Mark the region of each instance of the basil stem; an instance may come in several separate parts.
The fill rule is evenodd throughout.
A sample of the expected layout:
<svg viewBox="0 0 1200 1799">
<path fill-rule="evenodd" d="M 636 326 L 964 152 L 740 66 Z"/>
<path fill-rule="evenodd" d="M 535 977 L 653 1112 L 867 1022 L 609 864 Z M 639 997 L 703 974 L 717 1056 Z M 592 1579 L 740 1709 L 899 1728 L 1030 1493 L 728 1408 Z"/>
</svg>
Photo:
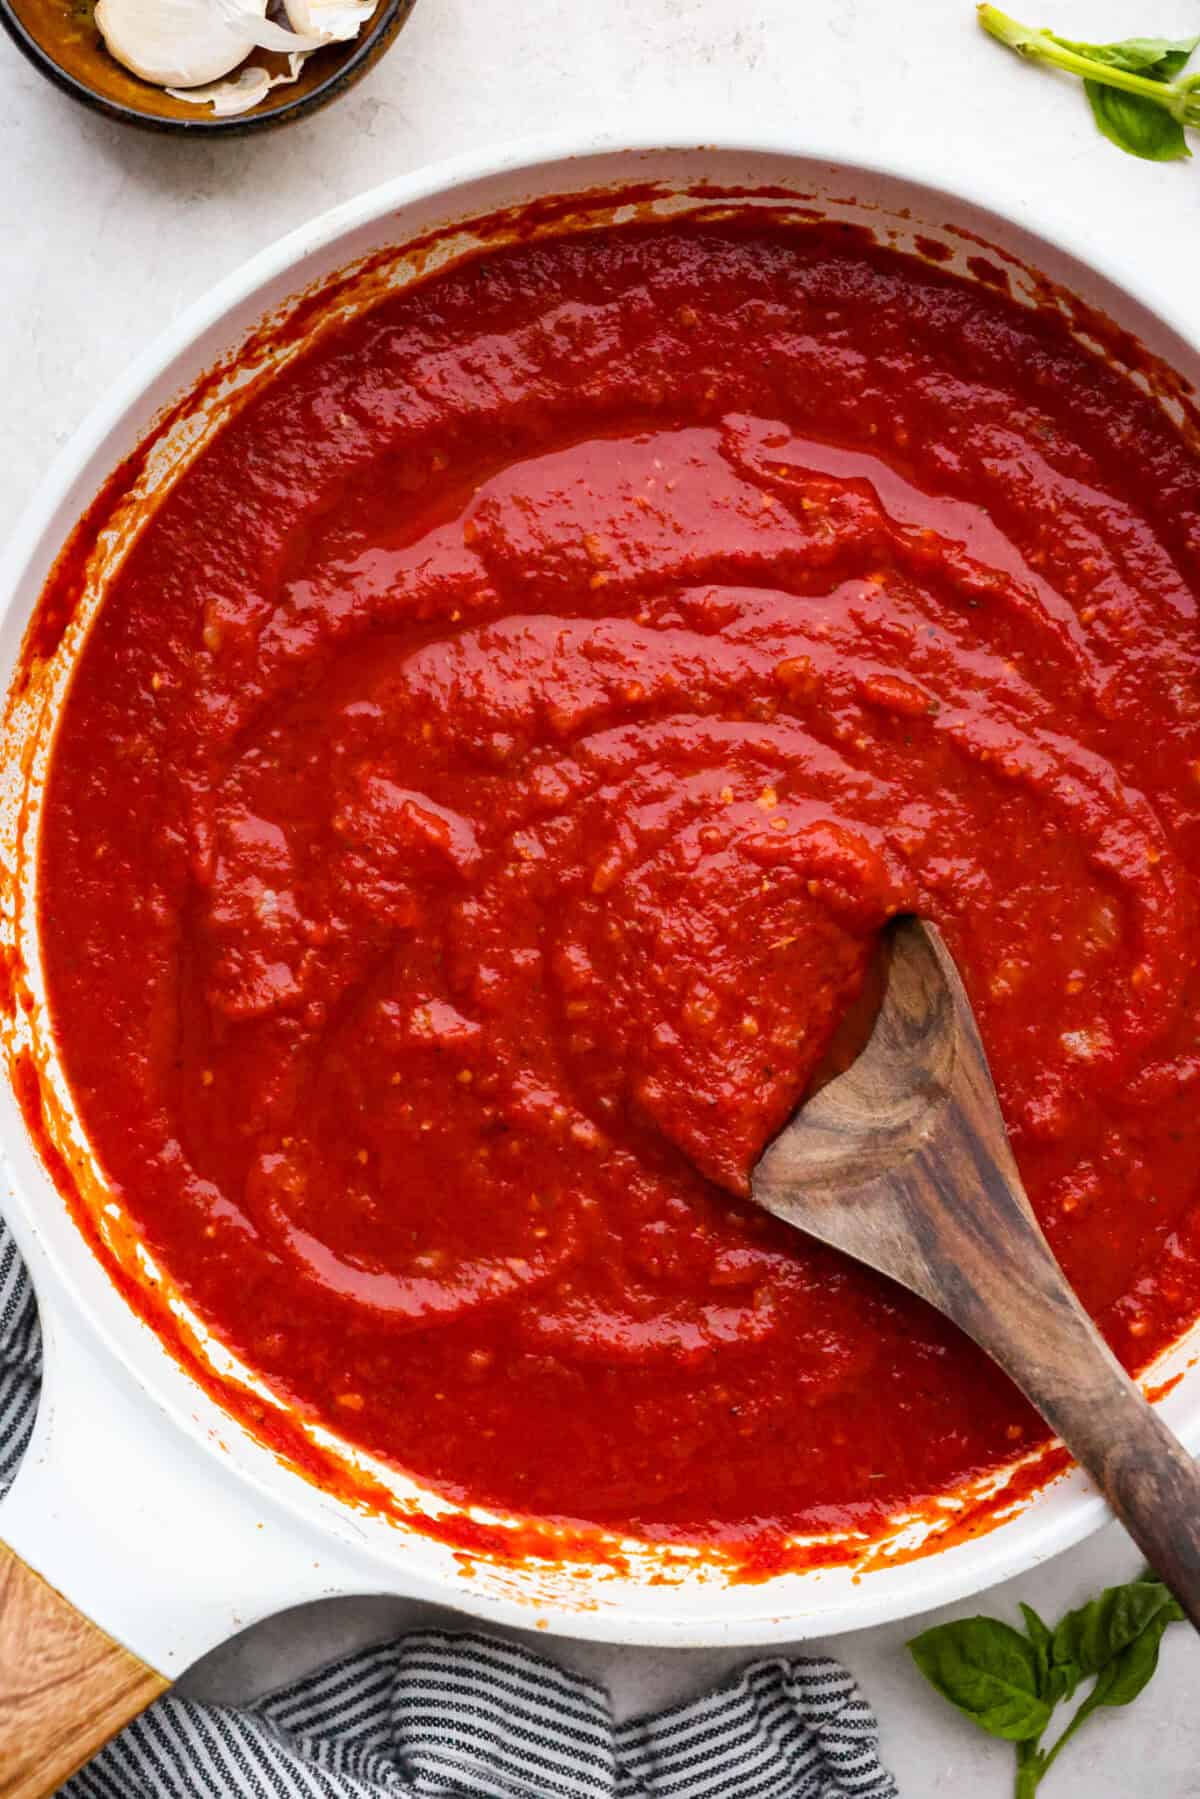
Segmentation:
<svg viewBox="0 0 1200 1799">
<path fill-rule="evenodd" d="M 991 4 L 980 4 L 978 8 L 979 22 L 988 33 L 1011 49 L 1032 60 L 1044 62 L 1092 82 L 1134 95 L 1159 107 L 1183 126 L 1200 126 L 1200 96 L 1197 92 L 1198 78 L 1194 75 L 1165 83 L 1088 56 L 1066 46 L 1048 31 L 1024 26 Z"/>
</svg>

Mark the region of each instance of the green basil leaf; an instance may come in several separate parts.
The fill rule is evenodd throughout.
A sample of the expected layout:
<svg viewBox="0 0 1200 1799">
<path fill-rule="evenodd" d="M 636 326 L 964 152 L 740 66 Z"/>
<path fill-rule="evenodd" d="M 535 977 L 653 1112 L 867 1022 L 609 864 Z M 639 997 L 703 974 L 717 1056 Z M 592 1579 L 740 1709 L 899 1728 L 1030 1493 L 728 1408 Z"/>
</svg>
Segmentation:
<svg viewBox="0 0 1200 1799">
<path fill-rule="evenodd" d="M 1184 128 L 1162 107 L 1146 97 L 1122 92 L 1101 82 L 1084 80 L 1084 85 L 1096 125 L 1108 139 L 1127 152 L 1148 160 L 1163 161 L 1190 157 Z M 1169 82 L 1182 71 L 1200 39 L 1178 40 L 1135 38 L 1111 44 L 1089 44 L 1047 34 L 1059 46 L 1103 66 L 1118 68 L 1158 82 Z"/>
<path fill-rule="evenodd" d="M 1200 40 L 1130 39 L 1107 45 L 1090 44 L 1067 39 L 1050 32 L 1051 40 L 1063 48 L 1106 66 L 1115 67 L 1153 79 L 1170 81 L 1183 69 Z"/>
<path fill-rule="evenodd" d="M 1151 1680 L 1157 1668 L 1161 1639 L 1171 1619 L 1162 1613 L 1103 1669 L 1089 1698 L 1096 1707 L 1119 1707 L 1131 1703 Z"/>
<path fill-rule="evenodd" d="M 1050 1665 L 1077 1671 L 1080 1678 L 1100 1673 L 1161 1618 L 1164 1625 L 1180 1616 L 1180 1608 L 1166 1587 L 1157 1579 L 1143 1579 L 1105 1590 L 1097 1598 L 1065 1616 L 1054 1630 Z"/>
<path fill-rule="evenodd" d="M 1065 1747 L 1101 1707 L 1113 1708 L 1129 1704 L 1141 1693 L 1156 1671 L 1161 1639 L 1168 1625 L 1175 1620 L 1170 1607 L 1164 1607 L 1141 1632 L 1100 1671 L 1091 1689 L 1058 1740 L 1048 1752 L 1039 1753 L 1027 1780 L 1033 1783 L 1029 1789 L 1032 1793 Z M 1018 1795 L 1022 1791 L 1018 1777 Z"/>
<path fill-rule="evenodd" d="M 1081 1676 L 1078 1670 L 1054 1665 L 1052 1659 L 1053 1634 L 1035 1610 L 1027 1604 L 1021 1603 L 1020 1607 L 1026 1626 L 1026 1634 L 1034 1650 L 1039 1695 L 1052 1707 L 1071 1695 Z"/>
<path fill-rule="evenodd" d="M 1018 1742 L 1038 1738 L 1050 1718 L 1051 1706 L 1039 1695 L 1037 1658 L 1033 1646 L 1022 1634 L 1001 1621 L 978 1616 L 931 1628 L 907 1645 L 919 1670 L 938 1691 L 991 1735 Z"/>
<path fill-rule="evenodd" d="M 1022 1601 L 1020 1608 L 1026 1627 L 1026 1634 L 1034 1650 L 1035 1664 L 1038 1680 L 1038 1690 L 1044 1697 L 1046 1681 L 1049 1673 L 1051 1651 L 1053 1639 L 1050 1630 L 1032 1607 Z"/>
<path fill-rule="evenodd" d="M 1129 93 L 1086 79 L 1083 84 L 1096 125 L 1105 137 L 1125 151 L 1146 160 L 1163 161 L 1189 158 L 1191 154 L 1182 125 L 1161 106 L 1144 96 Z"/>
<path fill-rule="evenodd" d="M 1193 38 L 1167 47 L 1157 63 L 1147 71 L 1152 77 L 1165 81 L 1172 81 L 1183 69 L 1200 42 L 1200 38 Z"/>
</svg>

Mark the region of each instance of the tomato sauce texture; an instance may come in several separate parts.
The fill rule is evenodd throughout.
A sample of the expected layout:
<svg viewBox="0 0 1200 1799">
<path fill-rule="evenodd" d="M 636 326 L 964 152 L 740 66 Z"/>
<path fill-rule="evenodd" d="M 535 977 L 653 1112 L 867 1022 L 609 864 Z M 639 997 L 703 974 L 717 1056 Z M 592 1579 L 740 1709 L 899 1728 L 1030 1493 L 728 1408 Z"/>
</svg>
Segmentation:
<svg viewBox="0 0 1200 1799">
<path fill-rule="evenodd" d="M 756 223 L 646 225 L 500 249 L 390 298 L 299 360 L 225 426 L 150 521 L 108 593 L 64 703 L 41 825 L 40 927 L 55 1030 L 83 1123 L 154 1254 L 218 1334 L 311 1416 L 450 1493 L 532 1514 L 725 1544 L 883 1520 L 1043 1440 L 1042 1426 L 985 1358 L 913 1298 L 758 1214 L 746 1199 L 749 1168 L 804 1091 L 891 915 L 916 908 L 937 922 L 961 963 L 1030 1195 L 1068 1274 L 1128 1365 L 1141 1365 L 1200 1308 L 1200 992 L 1195 951 L 1200 848 L 1200 463 L 1154 405 L 1045 316 L 847 233 Z"/>
</svg>

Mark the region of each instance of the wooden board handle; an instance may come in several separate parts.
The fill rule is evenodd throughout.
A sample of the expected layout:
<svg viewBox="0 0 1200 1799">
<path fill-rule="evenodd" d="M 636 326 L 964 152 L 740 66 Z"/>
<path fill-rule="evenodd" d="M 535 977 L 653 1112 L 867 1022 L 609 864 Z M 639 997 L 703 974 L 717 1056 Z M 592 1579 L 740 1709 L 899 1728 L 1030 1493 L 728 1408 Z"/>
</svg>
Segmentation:
<svg viewBox="0 0 1200 1799">
<path fill-rule="evenodd" d="M 45 1799 L 128 1722 L 171 1684 L 111 1639 L 48 1584 L 7 1546 L 0 1542 L 0 1799 Z"/>
</svg>

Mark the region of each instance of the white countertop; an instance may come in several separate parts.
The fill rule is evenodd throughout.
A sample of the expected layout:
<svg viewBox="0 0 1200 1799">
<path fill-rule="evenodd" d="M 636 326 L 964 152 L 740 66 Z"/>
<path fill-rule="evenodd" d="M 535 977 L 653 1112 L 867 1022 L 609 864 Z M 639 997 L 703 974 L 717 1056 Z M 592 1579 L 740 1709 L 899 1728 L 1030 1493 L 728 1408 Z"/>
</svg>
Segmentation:
<svg viewBox="0 0 1200 1799">
<path fill-rule="evenodd" d="M 0 469 L 0 532 L 7 530 L 55 450 L 133 353 L 184 305 L 264 242 L 382 178 L 460 149 L 541 131 L 629 121 L 646 131 L 664 109 L 689 118 L 699 140 L 715 115 L 774 130 L 883 159 L 892 149 L 939 158 L 951 183 L 984 173 L 1047 228 L 1070 224 L 1113 264 L 1157 285 L 1200 336 L 1200 165 L 1143 164 L 1123 156 L 1096 135 L 1079 91 L 1020 63 L 977 32 L 968 0 L 670 0 L 419 0 L 410 23 L 374 73 L 326 113 L 274 136 L 204 145 L 136 134 L 77 109 L 0 42 Z M 1180 1626 L 1167 1637 L 1161 1674 L 1133 1710 L 1096 1719 L 1047 1781 L 1047 1799 L 1189 1799 L 1200 1794 L 1200 1644 Z M 901 1648 L 911 1626 L 865 1631 L 833 1645 L 859 1675 L 882 1720 L 884 1751 L 907 1799 L 950 1794 L 1000 1799 L 1011 1791 L 1011 1751 L 986 1740 L 922 1687 Z M 194 1693 L 236 1700 L 405 1622 L 417 1608 L 386 1600 L 334 1602 L 271 1622 L 207 1659 L 188 1680 Z M 608 1681 L 623 1715 L 696 1690 L 743 1658 L 729 1653 L 626 1651 L 537 1642 Z M 1025 1596 L 1049 1616 L 1136 1569 L 1135 1551 L 1114 1525 L 1083 1548 L 959 1611 L 1006 1609 Z M 1013 0 L 1020 15 L 1081 39 L 1197 30 L 1196 5 L 1183 0 Z"/>
</svg>

